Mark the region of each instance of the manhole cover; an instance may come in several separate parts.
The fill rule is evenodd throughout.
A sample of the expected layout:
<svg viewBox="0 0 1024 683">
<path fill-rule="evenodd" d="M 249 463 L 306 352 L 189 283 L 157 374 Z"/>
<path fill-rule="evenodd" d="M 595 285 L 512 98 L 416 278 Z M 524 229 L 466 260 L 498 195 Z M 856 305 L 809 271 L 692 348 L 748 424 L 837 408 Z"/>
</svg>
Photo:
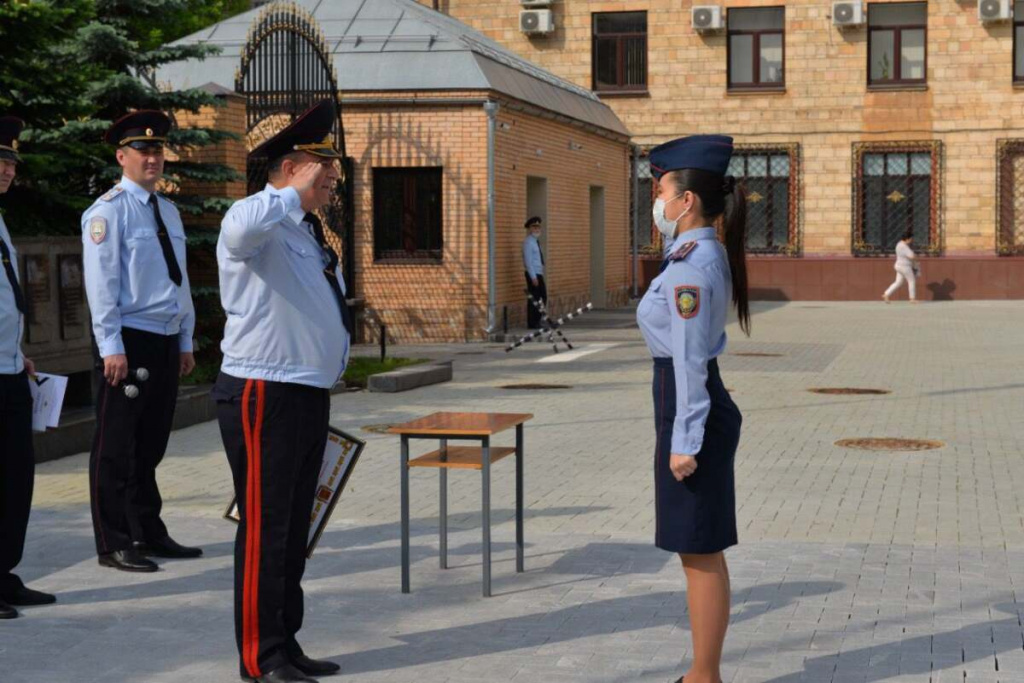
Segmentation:
<svg viewBox="0 0 1024 683">
<path fill-rule="evenodd" d="M 388 434 L 390 429 L 393 425 L 389 423 L 384 423 L 380 424 L 375 424 L 362 426 L 361 430 L 366 432 L 380 434 Z"/>
<path fill-rule="evenodd" d="M 882 395 L 891 394 L 890 390 L 866 388 L 832 387 L 827 387 L 823 388 L 811 388 L 807 390 L 812 393 L 828 395 Z"/>
<path fill-rule="evenodd" d="M 514 390 L 545 390 L 568 389 L 573 387 L 569 385 L 533 383 L 524 383 L 522 384 L 513 384 L 500 386 L 501 389 Z"/>
<path fill-rule="evenodd" d="M 917 439 L 887 438 L 853 438 L 851 439 L 842 439 L 835 442 L 836 446 L 863 450 L 882 451 L 918 451 L 936 449 L 946 445 L 942 442 L 937 440 Z"/>
<path fill-rule="evenodd" d="M 735 352 L 728 355 L 747 357 L 783 357 L 785 354 L 778 353 L 756 352 Z"/>
</svg>

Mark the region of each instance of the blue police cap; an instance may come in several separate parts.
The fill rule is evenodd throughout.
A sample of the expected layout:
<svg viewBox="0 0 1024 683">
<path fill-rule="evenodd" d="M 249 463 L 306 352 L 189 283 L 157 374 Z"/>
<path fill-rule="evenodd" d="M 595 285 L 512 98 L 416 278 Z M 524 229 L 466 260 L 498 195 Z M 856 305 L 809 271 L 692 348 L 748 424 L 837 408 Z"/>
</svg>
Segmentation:
<svg viewBox="0 0 1024 683">
<path fill-rule="evenodd" d="M 143 150 L 152 147 L 162 147 L 167 139 L 167 135 L 171 127 L 170 118 L 162 112 L 153 110 L 138 110 L 122 117 L 113 123 L 105 134 L 104 139 L 107 143 L 117 147 L 130 146 L 136 149 Z"/>
<path fill-rule="evenodd" d="M 721 135 L 693 135 L 666 142 L 652 149 L 649 153 L 651 173 L 657 179 L 671 171 L 685 169 L 700 169 L 724 176 L 728 168 L 733 150 L 733 137 Z"/>
<path fill-rule="evenodd" d="M 24 122 L 19 118 L 11 116 L 0 117 L 0 159 L 6 159 L 16 161 L 21 161 L 18 151 L 18 138 L 24 126 Z"/>
<path fill-rule="evenodd" d="M 254 149 L 250 154 L 256 157 L 264 157 L 270 162 L 295 151 L 304 151 L 319 157 L 335 159 L 342 156 L 335 148 L 333 129 L 337 116 L 335 105 L 330 99 L 324 99 L 303 113 L 284 129 Z"/>
</svg>

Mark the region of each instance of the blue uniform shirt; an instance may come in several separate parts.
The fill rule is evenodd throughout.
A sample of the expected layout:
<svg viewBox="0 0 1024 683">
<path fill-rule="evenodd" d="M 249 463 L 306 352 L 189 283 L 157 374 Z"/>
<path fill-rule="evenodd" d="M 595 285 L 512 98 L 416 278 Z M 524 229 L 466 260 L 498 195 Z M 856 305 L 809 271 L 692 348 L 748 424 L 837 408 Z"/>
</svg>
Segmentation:
<svg viewBox="0 0 1024 683">
<path fill-rule="evenodd" d="M 167 229 L 183 278 L 180 288 L 171 280 L 157 233 L 158 228 L 152 206 L 148 204 L 150 193 L 126 177 L 111 190 L 96 201 L 82 216 L 84 276 L 94 335 L 101 357 L 125 353 L 121 335 L 122 327 L 163 335 L 179 335 L 179 352 L 192 352 L 195 316 L 187 274 L 185 233 L 177 208 L 167 199 L 157 195 L 161 217 Z"/>
<path fill-rule="evenodd" d="M 303 221 L 304 215 L 297 192 L 289 187 L 279 190 L 268 184 L 265 190 L 235 203 L 224 217 L 217 247 L 221 300 L 227 316 L 223 343 L 223 372 L 234 377 L 300 384 L 323 388 L 331 388 L 345 371 L 349 351 L 349 336 L 344 326 L 335 296 L 325 276 L 326 255 L 316 240 L 311 226 Z M 338 280 L 344 292 L 344 281 L 338 268 Z"/>
<path fill-rule="evenodd" d="M 638 306 L 637 317 L 641 332 L 653 357 L 671 357 L 673 361 L 677 400 L 671 447 L 671 453 L 697 455 L 703 443 L 704 429 L 711 404 L 706 386 L 708 361 L 720 355 L 726 347 L 725 325 L 732 296 L 731 274 L 724 246 L 717 240 L 714 228 L 706 227 L 688 231 L 677 236 L 673 244 L 674 252 L 690 242 L 695 242 L 692 249 L 683 259 L 669 263 L 663 272 L 655 278 Z"/>
<path fill-rule="evenodd" d="M 0 374 L 20 374 L 24 368 L 24 358 L 21 348 L 24 324 L 23 316 L 17 308 L 14 292 L 5 270 L 0 266 Z M 10 250 L 11 262 L 20 283 L 20 275 L 17 275 L 18 267 L 17 253 L 2 217 L 0 215 L 0 237 Z"/>
<path fill-rule="evenodd" d="M 544 266 L 539 242 L 536 236 L 530 234 L 525 238 L 522 246 L 524 267 L 531 278 L 544 275 Z"/>
</svg>

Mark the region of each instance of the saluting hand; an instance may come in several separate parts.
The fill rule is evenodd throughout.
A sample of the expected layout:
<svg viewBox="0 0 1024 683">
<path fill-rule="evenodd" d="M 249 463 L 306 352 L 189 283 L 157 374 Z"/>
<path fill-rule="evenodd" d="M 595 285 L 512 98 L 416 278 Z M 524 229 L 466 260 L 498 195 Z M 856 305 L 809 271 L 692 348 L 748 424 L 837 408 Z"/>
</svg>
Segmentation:
<svg viewBox="0 0 1024 683">
<path fill-rule="evenodd" d="M 315 187 L 319 185 L 320 179 L 325 171 L 326 167 L 320 163 L 310 162 L 299 165 L 289 181 L 289 185 L 295 189 L 302 198 Z"/>
<path fill-rule="evenodd" d="M 695 457 L 690 455 L 676 454 L 670 454 L 670 469 L 676 480 L 681 482 L 683 479 L 694 474 L 697 468 L 697 461 Z"/>
</svg>

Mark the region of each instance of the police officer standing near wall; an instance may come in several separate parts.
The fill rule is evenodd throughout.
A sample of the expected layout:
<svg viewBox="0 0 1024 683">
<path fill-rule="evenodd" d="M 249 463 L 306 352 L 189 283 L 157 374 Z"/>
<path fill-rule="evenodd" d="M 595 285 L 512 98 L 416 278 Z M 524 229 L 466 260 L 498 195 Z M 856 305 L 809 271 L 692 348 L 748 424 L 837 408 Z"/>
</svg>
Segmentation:
<svg viewBox="0 0 1024 683">
<path fill-rule="evenodd" d="M 323 225 L 313 212 L 329 203 L 339 176 L 339 153 L 334 149 L 332 129 L 337 119 L 334 104 L 326 99 L 297 118 L 293 123 L 251 153 L 268 161 L 269 182 L 264 190 L 234 204 L 224 218 L 217 249 L 221 296 L 227 319 L 222 347 L 224 359 L 214 390 L 222 436 L 233 478 L 240 519 L 235 546 L 235 621 L 242 679 L 271 683 L 315 680 L 309 676 L 337 673 L 338 664 L 307 658 L 295 637 L 303 622 L 303 595 L 300 583 L 304 572 L 312 505 L 327 438 L 331 388 L 341 378 L 346 365 L 352 326 L 337 256 L 325 240 Z"/>
<path fill-rule="evenodd" d="M 741 414 L 721 382 L 717 359 L 726 346 L 725 326 L 730 303 L 735 305 L 743 332 L 750 333 L 745 256 L 746 198 L 734 179 L 725 175 L 733 151 L 732 137 L 701 134 L 665 143 L 650 151 L 651 170 L 658 182 L 659 195 L 653 208 L 653 219 L 665 239 L 672 242 L 672 250 L 638 306 L 637 320 L 654 361 L 653 393 L 655 404 L 656 441 L 655 466 L 656 546 L 679 555 L 687 578 L 687 595 L 693 643 L 692 669 L 678 683 L 717 683 L 721 681 L 720 663 L 730 612 L 729 574 L 723 551 L 737 543 L 734 460 L 740 436 Z M 723 216 L 724 245 L 718 241 L 713 223 Z"/>
<path fill-rule="evenodd" d="M 90 496 L 99 564 L 124 571 L 153 572 L 159 567 L 145 556 L 168 558 L 192 558 L 202 555 L 201 549 L 182 546 L 172 539 L 160 517 L 162 501 L 154 472 L 164 456 L 171 429 L 177 398 L 179 377 L 190 373 L 195 366 L 192 337 L 195 318 L 187 274 L 184 229 L 176 206 L 156 192 L 164 170 L 164 145 L 171 123 L 166 115 L 157 111 L 137 111 L 116 121 L 107 132 L 104 140 L 117 148 L 116 157 L 124 172 L 121 181 L 88 209 L 82 217 L 85 284 L 103 375 L 97 398 L 97 426 L 90 459 Z"/>
<path fill-rule="evenodd" d="M 528 219 L 524 226 L 527 231 L 527 235 L 522 245 L 524 267 L 527 287 L 529 295 L 536 301 L 541 301 L 546 307 L 547 299 L 547 293 L 544 275 L 544 260 L 539 241 L 540 236 L 543 226 L 542 220 L 538 215 Z M 528 302 L 527 321 L 529 329 L 538 329 L 541 325 L 541 314 L 534 302 Z"/>
<path fill-rule="evenodd" d="M 2 264 L 0 275 L 0 619 L 12 619 L 19 616 L 16 607 L 55 603 L 55 596 L 27 588 L 13 571 L 22 558 L 32 499 L 35 469 L 32 436 L 32 400 L 29 387 L 30 376 L 35 374 L 34 364 L 22 354 L 21 345 L 26 307 L 24 296 L 17 273 L 17 255 L 6 225 L 0 214 L 0 260 Z M 16 174 L 16 165 L 20 160 L 17 141 L 24 124 L 20 119 L 13 117 L 0 117 L 0 195 L 8 191 Z"/>
</svg>

